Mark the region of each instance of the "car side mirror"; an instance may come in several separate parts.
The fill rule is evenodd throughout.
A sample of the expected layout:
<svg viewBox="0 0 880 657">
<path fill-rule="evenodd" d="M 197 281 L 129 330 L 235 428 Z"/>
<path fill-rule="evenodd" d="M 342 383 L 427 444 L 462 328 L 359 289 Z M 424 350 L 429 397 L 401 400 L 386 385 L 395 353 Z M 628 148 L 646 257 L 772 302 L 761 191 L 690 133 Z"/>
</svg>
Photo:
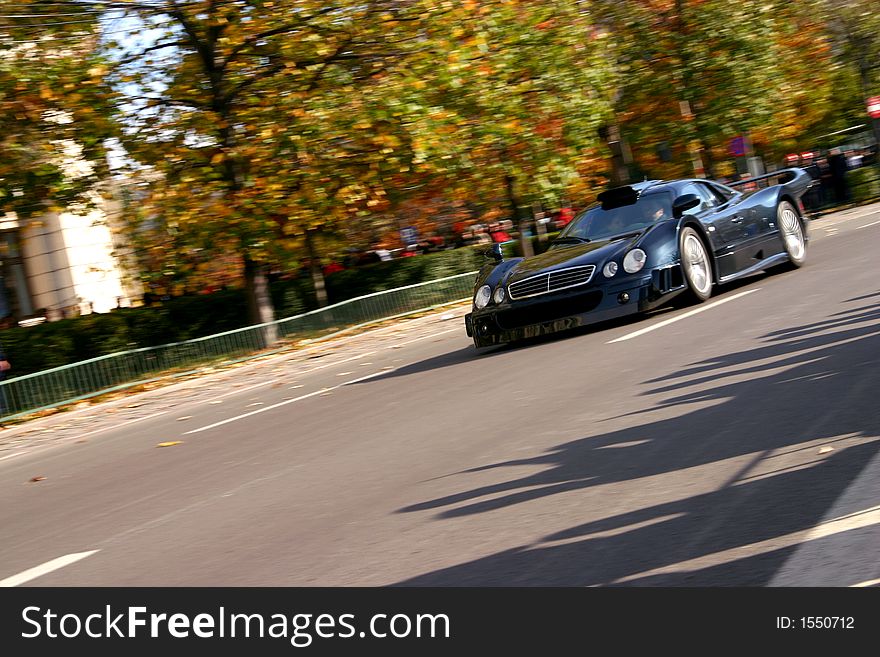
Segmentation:
<svg viewBox="0 0 880 657">
<path fill-rule="evenodd" d="M 484 252 L 484 256 L 493 260 L 496 262 L 500 262 L 504 259 L 502 245 L 499 243 L 494 243 L 491 247 Z"/>
<path fill-rule="evenodd" d="M 675 199 L 672 206 L 674 219 L 680 218 L 686 211 L 699 205 L 701 201 L 699 196 L 691 193 L 682 195 Z"/>
</svg>

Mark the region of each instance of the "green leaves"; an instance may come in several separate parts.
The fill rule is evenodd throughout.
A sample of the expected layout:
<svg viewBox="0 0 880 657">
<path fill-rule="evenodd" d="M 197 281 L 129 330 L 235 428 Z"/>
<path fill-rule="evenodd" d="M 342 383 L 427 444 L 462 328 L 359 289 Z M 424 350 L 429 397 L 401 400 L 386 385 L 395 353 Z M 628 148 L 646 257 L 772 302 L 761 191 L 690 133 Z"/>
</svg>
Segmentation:
<svg viewBox="0 0 880 657">
<path fill-rule="evenodd" d="M 656 8 L 638 0 L 605 3 L 619 49 L 620 63 L 628 67 L 618 106 L 619 117 L 639 163 L 653 174 L 665 177 L 693 174 L 688 151 L 700 150 L 706 164 L 730 159 L 725 148 L 730 139 L 749 131 L 757 148 L 770 161 L 778 159 L 803 135 L 823 120 L 833 92 L 829 74 L 830 63 L 821 21 L 795 4 L 746 0 L 733 4 L 720 0 L 664 2 Z M 656 150 L 663 144 L 672 142 L 673 162 L 660 162 Z M 688 100 L 693 117 L 684 117 L 678 103 Z"/>
<path fill-rule="evenodd" d="M 43 9 L 37 3 L 15 0 L 4 4 L 4 17 L 0 17 L 0 213 L 12 211 L 23 217 L 41 213 L 51 205 L 64 205 L 84 198 L 83 194 L 92 187 L 106 170 L 104 159 L 104 141 L 114 134 L 112 95 L 105 81 L 106 64 L 98 51 L 95 36 L 98 15 L 73 7 L 65 20 L 54 20 L 51 14 L 60 13 L 58 7 Z"/>
</svg>

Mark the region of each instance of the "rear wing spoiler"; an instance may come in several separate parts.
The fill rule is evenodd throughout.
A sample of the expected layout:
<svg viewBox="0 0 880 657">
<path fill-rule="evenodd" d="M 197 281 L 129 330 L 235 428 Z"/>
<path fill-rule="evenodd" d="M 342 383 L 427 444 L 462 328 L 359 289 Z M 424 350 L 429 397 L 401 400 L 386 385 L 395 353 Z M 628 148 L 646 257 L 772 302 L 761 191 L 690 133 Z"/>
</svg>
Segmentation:
<svg viewBox="0 0 880 657">
<path fill-rule="evenodd" d="M 778 185 L 783 186 L 788 193 L 797 198 L 807 191 L 815 182 L 804 169 L 792 167 L 765 174 L 727 183 L 728 187 L 737 188 L 741 191 L 747 193 L 756 191 Z"/>
</svg>

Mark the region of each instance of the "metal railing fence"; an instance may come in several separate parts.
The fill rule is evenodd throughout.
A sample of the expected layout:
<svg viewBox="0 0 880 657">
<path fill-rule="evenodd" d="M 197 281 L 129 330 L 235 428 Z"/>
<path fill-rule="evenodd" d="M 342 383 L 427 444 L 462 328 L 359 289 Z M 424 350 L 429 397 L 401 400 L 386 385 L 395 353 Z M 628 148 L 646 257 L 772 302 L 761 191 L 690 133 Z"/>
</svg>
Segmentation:
<svg viewBox="0 0 880 657">
<path fill-rule="evenodd" d="M 362 296 L 309 312 L 263 324 L 180 342 L 119 352 L 6 380 L 0 383 L 0 417 L 8 419 L 145 383 L 167 376 L 186 374 L 199 366 L 217 362 L 240 360 L 262 354 L 268 349 L 303 339 L 319 337 L 371 323 L 431 309 L 443 305 L 468 299 L 472 296 L 475 271 Z"/>
</svg>

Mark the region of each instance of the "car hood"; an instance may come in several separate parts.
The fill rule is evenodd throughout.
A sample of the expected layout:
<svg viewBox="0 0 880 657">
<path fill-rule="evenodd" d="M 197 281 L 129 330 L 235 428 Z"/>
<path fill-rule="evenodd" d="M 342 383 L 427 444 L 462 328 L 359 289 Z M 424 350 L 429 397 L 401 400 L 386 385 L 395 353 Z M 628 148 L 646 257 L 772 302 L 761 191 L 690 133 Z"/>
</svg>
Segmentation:
<svg viewBox="0 0 880 657">
<path fill-rule="evenodd" d="M 609 258 L 630 247 L 644 234 L 635 236 L 599 241 L 583 244 L 563 245 L 553 248 L 542 254 L 523 259 L 514 266 L 507 274 L 507 282 L 514 282 L 538 274 L 565 268 L 592 264 L 598 267 Z"/>
</svg>

